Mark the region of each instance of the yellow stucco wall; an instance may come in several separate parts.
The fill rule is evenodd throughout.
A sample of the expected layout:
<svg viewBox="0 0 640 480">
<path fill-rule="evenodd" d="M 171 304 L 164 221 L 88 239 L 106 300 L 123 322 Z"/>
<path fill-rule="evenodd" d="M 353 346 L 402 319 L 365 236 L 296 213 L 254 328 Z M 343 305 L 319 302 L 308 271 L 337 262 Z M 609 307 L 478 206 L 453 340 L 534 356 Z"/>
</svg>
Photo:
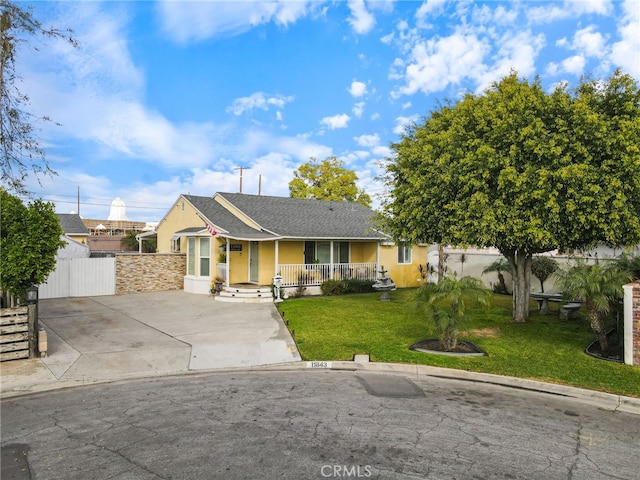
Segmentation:
<svg viewBox="0 0 640 480">
<path fill-rule="evenodd" d="M 71 234 L 66 236 L 77 242 L 83 244 L 87 245 L 87 235 L 73 235 Z"/>
<path fill-rule="evenodd" d="M 249 241 L 230 240 L 230 243 L 234 245 L 241 245 L 243 251 L 230 251 L 227 261 L 228 260 L 230 268 L 230 272 L 229 283 L 244 283 L 248 281 L 249 263 Z"/>
<path fill-rule="evenodd" d="M 304 241 L 279 241 L 279 264 L 304 264 Z"/>
<path fill-rule="evenodd" d="M 350 259 L 352 263 L 356 263 L 375 262 L 377 257 L 377 242 L 352 242 L 350 246 Z"/>
<path fill-rule="evenodd" d="M 421 264 L 426 267 L 427 259 L 427 255 L 428 247 L 424 246 L 412 246 L 412 264 L 398 264 L 398 253 L 396 245 L 393 246 L 380 246 L 380 264 L 388 271 L 387 276 L 388 274 L 399 288 L 414 287 L 422 285 L 423 281 L 419 281 L 420 275 L 418 267 Z"/>
<path fill-rule="evenodd" d="M 171 253 L 171 238 L 179 231 L 192 227 L 205 226 L 204 222 L 199 218 L 194 207 L 187 201 L 181 196 L 157 227 L 157 249 L 158 253 Z M 186 238 L 181 238 L 181 252 L 186 253 Z"/>
</svg>

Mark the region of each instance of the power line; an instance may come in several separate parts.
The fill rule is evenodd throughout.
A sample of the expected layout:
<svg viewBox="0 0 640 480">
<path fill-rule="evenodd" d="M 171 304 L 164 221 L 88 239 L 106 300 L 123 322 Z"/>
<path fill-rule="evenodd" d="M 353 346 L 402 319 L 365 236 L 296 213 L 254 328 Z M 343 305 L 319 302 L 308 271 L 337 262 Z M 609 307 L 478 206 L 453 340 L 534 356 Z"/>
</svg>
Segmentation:
<svg viewBox="0 0 640 480">
<path fill-rule="evenodd" d="M 167 210 L 168 208 L 167 206 L 163 207 L 135 206 L 137 205 L 126 205 L 126 209 L 138 209 L 161 210 Z M 63 200 L 41 199 L 44 201 L 54 203 L 65 203 L 76 204 L 76 201 L 67 200 Z M 107 204 L 99 203 L 85 202 L 81 202 L 82 205 L 99 206 L 110 207 L 111 203 Z"/>
</svg>

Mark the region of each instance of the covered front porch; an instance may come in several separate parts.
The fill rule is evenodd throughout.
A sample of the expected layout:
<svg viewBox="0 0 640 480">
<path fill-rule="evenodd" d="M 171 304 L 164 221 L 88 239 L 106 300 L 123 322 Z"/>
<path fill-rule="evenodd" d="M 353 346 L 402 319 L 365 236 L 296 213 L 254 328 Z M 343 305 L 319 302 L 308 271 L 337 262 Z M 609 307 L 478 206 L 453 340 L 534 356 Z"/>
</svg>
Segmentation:
<svg viewBox="0 0 640 480">
<path fill-rule="evenodd" d="M 319 286 L 324 282 L 328 280 L 368 280 L 375 281 L 378 276 L 378 262 L 364 262 L 360 263 L 341 263 L 295 264 L 281 264 L 277 265 L 276 270 L 282 278 L 284 287 L 305 286 Z"/>
</svg>

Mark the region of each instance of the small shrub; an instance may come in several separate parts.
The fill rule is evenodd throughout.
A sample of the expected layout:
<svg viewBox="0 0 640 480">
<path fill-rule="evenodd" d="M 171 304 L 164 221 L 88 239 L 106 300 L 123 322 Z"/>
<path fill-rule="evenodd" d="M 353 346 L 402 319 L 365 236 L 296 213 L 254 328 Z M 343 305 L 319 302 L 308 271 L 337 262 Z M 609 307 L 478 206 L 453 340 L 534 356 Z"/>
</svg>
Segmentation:
<svg viewBox="0 0 640 480">
<path fill-rule="evenodd" d="M 321 290 L 324 295 L 341 295 L 353 293 L 367 293 L 375 291 L 372 286 L 375 282 L 368 280 L 346 279 L 348 280 L 327 280 L 321 284 Z"/>
<path fill-rule="evenodd" d="M 350 279 L 342 281 L 345 285 L 345 293 L 367 293 L 375 291 L 372 286 L 376 282 L 369 280 L 364 280 Z"/>
<path fill-rule="evenodd" d="M 324 295 L 341 295 L 345 294 L 345 286 L 343 281 L 335 280 L 325 280 L 321 285 L 321 290 Z"/>
</svg>

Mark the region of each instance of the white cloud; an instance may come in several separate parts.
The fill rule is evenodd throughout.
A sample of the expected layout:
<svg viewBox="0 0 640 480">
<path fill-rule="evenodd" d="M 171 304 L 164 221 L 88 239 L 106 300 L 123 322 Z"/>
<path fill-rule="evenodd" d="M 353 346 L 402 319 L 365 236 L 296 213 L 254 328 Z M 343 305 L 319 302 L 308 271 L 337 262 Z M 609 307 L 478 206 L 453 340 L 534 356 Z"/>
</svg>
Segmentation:
<svg viewBox="0 0 640 480">
<path fill-rule="evenodd" d="M 541 49 L 544 45 L 544 35 L 540 34 L 535 36 L 529 31 L 523 31 L 516 33 L 509 31 L 500 38 L 497 42 L 499 46 L 498 50 L 493 57 L 494 63 L 490 65 L 478 65 L 475 72 L 470 72 L 469 76 L 477 80 L 476 92 L 482 92 L 493 82 L 507 75 L 513 70 L 517 71 L 519 75 L 526 77 L 532 75 L 536 72 L 536 66 L 535 61 Z"/>
<path fill-rule="evenodd" d="M 377 133 L 370 135 L 362 135 L 358 137 L 354 137 L 354 139 L 359 146 L 364 147 L 373 147 L 378 146 L 380 142 L 380 138 Z"/>
<path fill-rule="evenodd" d="M 232 113 L 237 116 L 247 111 L 255 109 L 268 110 L 272 105 L 280 109 L 295 98 L 292 96 L 281 96 L 283 95 L 268 96 L 263 92 L 256 92 L 249 96 L 235 99 L 230 107 L 228 107 L 226 111 Z"/>
<path fill-rule="evenodd" d="M 351 12 L 351 16 L 347 19 L 355 32 L 359 34 L 366 34 L 375 26 L 375 18 L 367 9 L 364 0 L 348 0 L 348 6 Z"/>
<path fill-rule="evenodd" d="M 273 22 L 279 25 L 287 26 L 314 12 L 322 5 L 317 2 L 311 1 L 263 1 L 259 0 L 182 2 L 171 0 L 164 0 L 158 3 L 157 9 L 162 27 L 166 34 L 178 42 L 183 43 L 191 41 L 197 41 L 213 37 L 239 34 L 259 25 Z"/>
<path fill-rule="evenodd" d="M 332 116 L 328 117 L 324 117 L 320 122 L 322 124 L 327 126 L 331 130 L 343 128 L 346 128 L 350 119 L 349 115 L 345 114 L 339 114 Z"/>
<path fill-rule="evenodd" d="M 417 44 L 413 47 L 405 73 L 405 85 L 394 92 L 394 97 L 401 94 L 410 95 L 420 91 L 426 94 L 442 90 L 450 84 L 457 84 L 464 79 L 475 75 L 477 69 L 490 49 L 488 43 L 474 35 L 455 33 L 447 37 L 435 37 Z"/>
<path fill-rule="evenodd" d="M 34 112 L 44 112 L 63 126 L 48 125 L 42 130 L 54 153 L 58 138 L 81 139 L 89 144 L 94 143 L 95 156 L 100 152 L 111 158 L 116 154 L 157 163 L 169 167 L 185 167 L 202 165 L 211 160 L 214 140 L 226 127 L 209 123 L 172 123 L 161 113 L 145 106 L 143 102 L 145 79 L 142 71 L 134 64 L 129 51 L 125 33 L 127 21 L 126 9 L 116 9 L 107 14 L 100 10 L 100 4 L 89 3 L 61 4 L 65 24 L 73 28 L 75 37 L 80 41 L 81 49 L 71 49 L 67 44 L 52 42 L 53 48 L 46 63 L 22 64 L 25 88 L 29 93 Z"/>
<path fill-rule="evenodd" d="M 442 13 L 446 0 L 426 0 L 416 11 L 415 15 L 418 25 L 425 26 L 426 24 L 426 19 L 429 17 L 436 17 Z"/>
<path fill-rule="evenodd" d="M 623 4 L 624 17 L 618 22 L 618 30 L 621 40 L 613 44 L 611 53 L 611 57 L 614 63 L 621 67 L 628 73 L 632 75 L 637 79 L 640 78 L 640 10 L 637 0 L 627 0 Z"/>
<path fill-rule="evenodd" d="M 412 124 L 417 122 L 419 118 L 419 115 L 415 114 L 411 116 L 401 116 L 396 118 L 395 121 L 396 126 L 394 127 L 393 132 L 397 135 L 401 135 L 405 133 L 406 127 Z"/>
<path fill-rule="evenodd" d="M 608 0 L 565 0 L 561 7 L 554 3 L 550 3 L 545 5 L 532 8 L 527 11 L 526 15 L 532 23 L 549 23 L 567 18 L 588 14 L 595 14 L 605 16 L 610 15 L 613 9 L 612 1 Z"/>
<path fill-rule="evenodd" d="M 585 58 L 580 55 L 575 55 L 565 59 L 561 62 L 562 70 L 567 73 L 578 76 L 583 73 L 586 62 Z"/>
<path fill-rule="evenodd" d="M 364 110 L 365 102 L 358 102 L 356 103 L 355 103 L 352 109 L 352 111 L 353 115 L 357 118 L 361 118 Z"/>
<path fill-rule="evenodd" d="M 593 25 L 588 26 L 575 32 L 573 41 L 572 48 L 588 57 L 595 57 L 599 58 L 604 56 L 607 54 L 606 41 L 605 37 L 594 29 L 597 28 Z"/>
<path fill-rule="evenodd" d="M 367 86 L 364 82 L 356 81 L 354 80 L 351 84 L 349 88 L 349 93 L 354 97 L 360 97 L 367 93 Z"/>
</svg>

